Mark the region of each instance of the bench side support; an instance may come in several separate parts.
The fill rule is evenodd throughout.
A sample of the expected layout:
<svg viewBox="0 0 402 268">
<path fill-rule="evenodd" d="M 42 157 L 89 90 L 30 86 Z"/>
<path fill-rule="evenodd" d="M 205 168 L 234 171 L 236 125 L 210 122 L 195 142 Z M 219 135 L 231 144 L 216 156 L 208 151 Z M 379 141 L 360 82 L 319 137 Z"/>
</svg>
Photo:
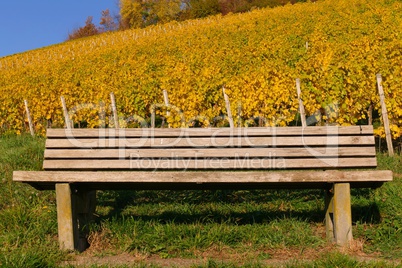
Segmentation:
<svg viewBox="0 0 402 268">
<path fill-rule="evenodd" d="M 58 183 L 55 185 L 56 193 L 57 212 L 58 232 L 60 249 L 65 250 L 75 250 L 74 239 L 75 228 L 74 223 L 77 220 L 73 218 L 72 195 L 70 185 L 67 183 Z"/>
<path fill-rule="evenodd" d="M 60 249 L 65 250 L 76 250 L 80 252 L 84 251 L 89 245 L 87 241 L 87 237 L 89 230 L 88 225 L 93 219 L 93 215 L 95 211 L 96 203 L 96 191 L 81 191 L 76 189 L 72 189 L 70 184 L 66 183 L 57 183 L 55 186 L 56 190 L 57 212 L 58 230 Z"/>
<path fill-rule="evenodd" d="M 333 216 L 333 189 L 329 190 L 326 190 L 325 201 L 325 212 L 326 234 L 328 241 L 333 242 L 335 241 L 334 235 Z"/>
<path fill-rule="evenodd" d="M 326 225 L 327 237 L 332 241 L 341 246 L 348 246 L 353 239 L 352 232 L 351 202 L 350 199 L 350 183 L 335 183 L 332 190 L 327 192 L 326 201 Z"/>
</svg>

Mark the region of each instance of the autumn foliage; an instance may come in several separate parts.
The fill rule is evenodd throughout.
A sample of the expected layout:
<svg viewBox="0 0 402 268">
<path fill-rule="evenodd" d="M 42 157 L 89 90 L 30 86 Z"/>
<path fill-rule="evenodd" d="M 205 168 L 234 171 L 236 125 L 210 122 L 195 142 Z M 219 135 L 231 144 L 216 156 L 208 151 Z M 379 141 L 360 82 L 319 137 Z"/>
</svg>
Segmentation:
<svg viewBox="0 0 402 268">
<path fill-rule="evenodd" d="M 203 18 L 208 16 L 220 14 L 225 15 L 231 13 L 237 13 L 249 11 L 258 8 L 272 7 L 284 5 L 289 3 L 304 2 L 303 0 L 120 0 L 121 29 L 134 28 L 139 28 L 160 23 L 164 23 L 175 20 L 176 21 L 182 21 L 190 19 Z"/>
<path fill-rule="evenodd" d="M 303 2 L 306 0 L 119 0 L 119 15 L 112 15 L 109 9 L 102 11 L 100 22 L 98 28 L 93 22 L 93 17 L 89 16 L 84 26 L 74 29 L 68 36 L 67 40 L 71 40 L 99 34 L 106 32 L 120 30 L 124 30 L 132 28 L 143 28 L 152 25 L 174 21 L 182 21 L 191 19 L 202 18 L 213 15 L 220 14 L 225 15 L 231 13 L 237 13 L 249 11 L 257 8 L 272 7 L 299 2 Z"/>
<path fill-rule="evenodd" d="M 401 1 L 383 0 L 376 1 L 362 0 L 328 0 L 320 2 L 289 5 L 272 9 L 262 9 L 242 14 L 220 15 L 203 19 L 169 23 L 145 28 L 104 34 L 0 59 L 1 74 L 0 79 L 0 125 L 2 131 L 17 132 L 25 131 L 27 127 L 23 100 L 28 99 L 37 132 L 44 133 L 47 126 L 64 127 L 64 121 L 59 96 L 64 96 L 76 126 L 95 127 L 110 126 L 110 92 L 114 92 L 120 117 L 130 126 L 138 126 L 149 121 L 152 108 L 166 117 L 162 91 L 167 90 L 171 105 L 171 113 L 167 120 L 171 126 L 194 126 L 195 122 L 202 126 L 215 125 L 219 117 L 226 114 L 222 91 L 224 85 L 231 102 L 231 107 L 236 123 L 245 126 L 253 125 L 256 118 L 264 119 L 259 123 L 266 126 L 283 126 L 297 123 L 298 105 L 295 84 L 295 78 L 301 78 L 302 95 L 307 115 L 313 117 L 320 111 L 326 124 L 353 125 L 367 121 L 368 110 L 371 105 L 376 115 L 381 113 L 376 81 L 376 73 L 382 74 L 387 107 L 394 138 L 402 135 L 402 16 L 402 5 Z M 376 134 L 382 135 L 382 129 L 377 127 L 380 122 L 376 122 Z"/>
<path fill-rule="evenodd" d="M 86 37 L 96 35 L 100 33 L 100 32 L 97 27 L 92 21 L 93 21 L 93 17 L 91 16 L 89 16 L 86 21 L 85 24 L 85 26 L 78 28 L 68 35 L 68 40 L 71 40 Z"/>
</svg>

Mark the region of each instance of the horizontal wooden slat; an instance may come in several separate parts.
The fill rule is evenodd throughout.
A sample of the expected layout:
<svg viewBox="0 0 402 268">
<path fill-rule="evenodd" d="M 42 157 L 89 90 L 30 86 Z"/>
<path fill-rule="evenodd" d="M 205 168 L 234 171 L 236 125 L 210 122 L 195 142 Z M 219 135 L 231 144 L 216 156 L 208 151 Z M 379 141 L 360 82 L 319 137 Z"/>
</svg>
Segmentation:
<svg viewBox="0 0 402 268">
<path fill-rule="evenodd" d="M 383 182 L 392 180 L 392 171 L 373 171 L 338 171 L 332 169 L 370 168 L 376 166 L 373 130 L 372 126 L 334 127 L 325 127 L 247 128 L 166 129 L 49 129 L 47 133 L 44 167 L 44 172 L 14 172 L 14 180 L 29 183 L 39 189 L 53 189 L 55 183 L 66 182 L 79 184 L 90 189 L 125 189 L 130 186 L 135 189 L 148 188 L 175 188 L 179 185 L 186 189 L 201 185 L 208 185 L 212 188 L 223 186 L 231 187 L 251 185 L 258 187 L 306 187 L 329 188 L 328 183 L 341 182 L 350 182 L 353 187 L 377 187 Z M 284 171 L 287 169 L 314 169 L 314 171 Z M 273 168 L 275 172 L 265 171 Z M 233 172 L 229 170 L 244 170 Z"/>
<path fill-rule="evenodd" d="M 307 168 L 314 169 L 341 168 L 372 167 L 376 166 L 376 158 L 326 158 L 320 159 L 316 158 L 306 159 L 285 159 L 281 158 L 275 159 L 262 159 L 258 158 L 242 159 L 236 159 L 214 158 L 208 160 L 190 159 L 151 159 L 143 158 L 145 159 L 119 160 L 49 160 L 45 161 L 43 166 L 45 170 L 52 170 L 56 169 L 65 170 L 115 170 L 119 169 L 128 170 L 134 170 L 149 169 L 153 170 L 174 169 L 184 170 L 191 169 L 281 169 L 302 169 Z"/>
<path fill-rule="evenodd" d="M 114 148 L 121 147 L 131 147 L 135 148 L 142 147 L 202 147 L 244 147 L 267 146 L 320 146 L 343 145 L 374 145 L 374 136 L 335 136 L 313 137 L 309 136 L 305 137 L 296 136 L 294 137 L 232 137 L 192 138 L 133 138 L 111 139 L 47 139 L 45 148 L 103 148 L 110 147 Z"/>
<path fill-rule="evenodd" d="M 215 137 L 222 136 L 276 136 L 321 135 L 372 135 L 373 131 L 373 126 L 349 126 L 345 127 L 331 126 L 315 127 L 271 127 L 263 128 L 259 127 L 245 128 L 189 128 L 167 129 L 138 128 L 136 129 L 47 129 L 47 137 L 52 138 L 73 137 L 77 138 L 82 137 L 86 138 L 91 137 L 148 137 L 152 136 L 159 137 L 183 137 L 192 136 L 196 137 L 209 136 Z"/>
<path fill-rule="evenodd" d="M 80 136 L 84 138 L 54 138 L 59 135 L 66 134 L 66 130 L 49 130 L 49 135 L 55 135 L 46 141 L 44 168 L 50 170 L 62 169 L 67 170 L 104 170 L 113 169 L 130 170 L 153 169 L 161 170 L 166 169 L 176 169 L 181 170 L 194 169 L 297 169 L 375 167 L 376 163 L 373 135 L 359 135 L 365 131 L 372 134 L 372 127 L 359 127 L 310 127 L 306 128 L 298 127 L 280 128 L 216 129 L 108 129 L 96 130 L 92 129 L 72 130 L 71 135 Z M 103 132 L 105 136 L 110 134 L 112 138 L 91 138 Z M 251 136 L 237 136 L 233 134 L 246 135 Z M 127 135 L 134 137 L 139 138 L 127 138 Z M 346 133 L 354 134 L 346 137 Z M 152 134 L 156 137 L 146 137 Z"/>
<path fill-rule="evenodd" d="M 282 182 L 291 183 L 326 182 L 331 183 L 338 182 L 381 182 L 392 181 L 392 172 L 387 170 L 340 171 L 334 170 L 326 171 L 299 171 L 265 172 L 256 171 L 246 172 L 156 172 L 118 172 L 114 171 L 108 172 L 85 172 L 31 171 L 14 171 L 13 176 L 13 181 L 26 182 L 49 182 L 56 183 L 67 182 L 71 183 L 96 182 L 111 183 L 124 182 L 151 183 L 254 183 L 269 183 Z"/>
<path fill-rule="evenodd" d="M 373 145 L 372 147 L 337 147 L 311 148 L 305 147 L 288 149 L 290 148 L 218 148 L 182 148 L 172 149 L 168 148 L 164 149 L 128 149 L 124 148 L 116 149 L 47 149 L 45 152 L 45 159 L 55 159 L 59 158 L 66 159 L 104 159 L 145 158 L 193 158 L 216 157 L 236 158 L 249 157 L 310 157 L 315 157 L 330 156 L 334 157 L 338 156 L 342 157 L 349 156 L 371 156 L 375 157 L 375 149 Z"/>
</svg>

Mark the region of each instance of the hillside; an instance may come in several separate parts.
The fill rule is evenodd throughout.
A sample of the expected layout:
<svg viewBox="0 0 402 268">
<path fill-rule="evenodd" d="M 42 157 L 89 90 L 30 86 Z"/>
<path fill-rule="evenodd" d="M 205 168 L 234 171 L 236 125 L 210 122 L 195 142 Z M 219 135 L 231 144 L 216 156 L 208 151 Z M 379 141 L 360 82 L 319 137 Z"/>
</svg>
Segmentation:
<svg viewBox="0 0 402 268">
<path fill-rule="evenodd" d="M 0 59 L 0 118 L 1 132 L 26 132 L 24 99 L 28 100 L 37 132 L 44 133 L 46 126 L 64 126 L 60 96 L 64 96 L 74 122 L 82 126 L 97 127 L 109 124 L 110 106 L 109 93 L 114 92 L 120 117 L 128 122 L 128 126 L 135 126 L 149 120 L 152 106 L 156 105 L 159 112 L 164 112 L 162 90 L 168 90 L 171 105 L 175 106 L 168 121 L 174 126 L 191 126 L 196 122 L 204 126 L 218 124 L 216 117 L 226 113 L 221 89 L 224 85 L 232 103 L 232 114 L 242 120 L 242 125 L 254 124 L 252 118 L 260 117 L 264 125 L 286 125 L 295 123 L 298 107 L 294 80 L 299 76 L 302 80 L 302 93 L 307 115 L 313 115 L 322 108 L 326 111 L 329 123 L 354 124 L 367 118 L 367 110 L 372 103 L 376 115 L 380 110 L 375 75 L 380 72 L 383 77 L 385 94 L 394 137 L 399 137 L 402 133 L 402 5 L 400 1 L 380 0 L 375 2 L 366 0 L 328 0 L 320 2 L 289 5 L 277 8 L 256 10 L 248 13 L 213 17 L 179 23 L 174 22 L 149 28 L 112 33 L 69 42 Z"/>
</svg>

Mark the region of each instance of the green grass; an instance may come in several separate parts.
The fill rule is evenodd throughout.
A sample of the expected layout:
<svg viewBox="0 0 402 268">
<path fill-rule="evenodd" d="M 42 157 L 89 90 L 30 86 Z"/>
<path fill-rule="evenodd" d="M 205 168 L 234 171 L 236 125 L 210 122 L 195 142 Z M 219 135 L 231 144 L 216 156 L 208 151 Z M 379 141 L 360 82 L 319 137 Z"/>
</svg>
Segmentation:
<svg viewBox="0 0 402 268">
<path fill-rule="evenodd" d="M 115 194 L 114 200 L 121 200 L 113 204 L 109 203 L 112 198 L 108 192 L 98 192 L 100 206 L 104 204 L 122 208 L 118 211 L 106 209 L 104 214 L 99 219 L 103 228 L 114 231 L 113 238 L 118 240 L 117 245 L 121 246 L 121 250 L 138 250 L 145 253 L 152 253 L 159 252 L 167 256 L 194 256 L 200 251 L 206 250 L 210 247 L 225 248 L 234 248 L 240 251 L 250 250 L 250 244 L 253 250 L 259 250 L 266 247 L 272 248 L 295 247 L 302 245 L 308 245 L 314 247 L 324 244 L 322 239 L 314 235 L 307 220 L 312 216 L 318 219 L 318 211 L 323 205 L 314 198 L 317 191 L 308 194 L 314 195 L 312 204 L 307 207 L 300 208 L 298 212 L 293 212 L 291 207 L 299 204 L 275 199 L 268 203 L 263 200 L 272 199 L 266 191 L 219 191 L 215 192 L 203 191 L 183 191 L 179 192 L 171 191 L 157 192 L 141 191 L 139 192 L 119 192 Z M 313 213 L 308 215 L 308 207 L 312 207 Z M 302 199 L 308 199 L 304 194 Z M 154 196 L 148 197 L 151 192 Z M 291 196 L 291 191 L 286 196 Z M 276 192 L 270 191 L 276 196 Z M 97 212 L 102 213 L 101 209 Z"/>
<path fill-rule="evenodd" d="M 395 267 L 402 258 L 402 158 L 399 154 L 391 158 L 383 154 L 378 155 L 379 169 L 392 169 L 395 174 L 394 182 L 384 184 L 380 189 L 353 189 L 352 194 L 353 225 L 354 238 L 364 246 L 356 251 L 343 253 L 326 242 L 323 219 L 324 211 L 324 194 L 322 190 L 266 190 L 244 191 L 98 191 L 97 221 L 91 226 L 90 241 L 93 246 L 84 254 L 60 252 L 58 248 L 55 195 L 53 191 L 38 191 L 28 185 L 12 182 L 12 170 L 40 170 L 43 156 L 44 139 L 22 135 L 0 137 L 0 244 L 0 267 L 58 267 L 66 261 L 80 256 L 99 257 L 115 256 L 124 253 L 130 256 L 139 256 L 139 260 L 130 265 L 116 264 L 117 267 L 163 267 L 157 263 L 152 263 L 153 257 L 179 267 L 173 260 L 177 258 L 195 260 L 193 267 L 261 267 L 281 265 L 285 267 Z M 108 267 L 105 265 L 87 262 L 87 267 Z M 363 253 L 375 260 L 358 259 Z M 288 256 L 279 263 L 275 262 L 282 254 Z"/>
<path fill-rule="evenodd" d="M 397 155 L 391 158 L 383 154 L 377 155 L 379 168 L 392 170 L 394 173 L 394 181 L 390 183 L 386 183 L 380 188 L 372 192 L 370 197 L 373 202 L 373 206 L 377 207 L 380 214 L 380 221 L 375 225 L 369 225 L 370 228 L 365 228 L 365 225 L 358 225 L 358 233 L 364 235 L 364 238 L 370 243 L 366 250 L 381 252 L 386 258 L 402 258 L 402 176 L 402 155 Z"/>
<path fill-rule="evenodd" d="M 57 228 L 54 192 L 40 192 L 27 185 L 12 182 L 12 170 L 37 170 L 41 168 L 44 140 L 40 138 L 33 138 L 29 136 L 10 136 L 0 138 L 0 177 L 1 181 L 0 190 L 0 267 L 54 267 L 65 255 L 58 250 L 57 239 Z"/>
</svg>

